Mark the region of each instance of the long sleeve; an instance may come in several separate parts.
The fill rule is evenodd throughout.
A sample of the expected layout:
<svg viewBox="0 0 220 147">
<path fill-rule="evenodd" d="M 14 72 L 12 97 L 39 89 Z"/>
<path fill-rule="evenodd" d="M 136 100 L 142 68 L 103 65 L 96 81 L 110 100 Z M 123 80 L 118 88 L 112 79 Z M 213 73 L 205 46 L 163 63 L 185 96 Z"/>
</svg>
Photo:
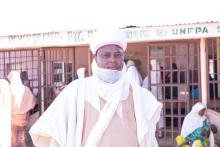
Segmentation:
<svg viewBox="0 0 220 147">
<path fill-rule="evenodd" d="M 133 86 L 134 103 L 136 120 L 137 122 L 137 135 L 139 143 L 141 147 L 158 147 L 158 145 L 155 134 L 156 129 L 156 125 L 160 118 L 160 113 L 162 108 L 162 104 L 156 100 L 156 99 L 153 94 L 144 88 L 139 87 L 137 86 Z"/>
<path fill-rule="evenodd" d="M 34 145 L 38 147 L 45 147 L 43 146 L 52 147 L 65 147 L 67 143 L 68 137 L 68 133 L 71 132 L 73 138 L 72 139 L 76 138 L 74 137 L 76 129 L 76 100 L 75 102 L 77 92 L 75 82 L 69 85 L 63 90 L 49 107 L 42 115 L 39 119 L 32 127 L 29 131 L 33 141 Z M 67 125 L 71 123 L 71 127 Z"/>
</svg>

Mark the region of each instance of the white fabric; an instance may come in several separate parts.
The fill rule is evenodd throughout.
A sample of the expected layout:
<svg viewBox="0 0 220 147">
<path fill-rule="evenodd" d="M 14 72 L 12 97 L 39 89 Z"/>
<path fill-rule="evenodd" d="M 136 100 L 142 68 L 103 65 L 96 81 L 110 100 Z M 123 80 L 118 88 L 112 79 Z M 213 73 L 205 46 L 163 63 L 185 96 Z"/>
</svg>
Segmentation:
<svg viewBox="0 0 220 147">
<path fill-rule="evenodd" d="M 0 79 L 0 147 L 10 147 L 11 145 L 11 97 L 10 93 L 9 84 L 6 80 L 2 79 Z"/>
<path fill-rule="evenodd" d="M 97 50 L 101 47 L 105 46 L 106 45 L 110 45 L 112 44 L 117 45 L 123 49 L 125 51 L 127 47 L 127 40 L 126 35 L 122 30 L 116 29 L 111 29 L 107 28 L 105 29 L 101 29 L 96 32 L 95 32 L 93 36 L 90 44 L 90 48 L 93 54 L 96 54 Z"/>
<path fill-rule="evenodd" d="M 98 144 L 103 134 L 111 120 L 117 109 L 117 113 L 122 117 L 121 111 L 122 113 L 120 102 L 127 99 L 129 94 L 129 82 L 128 84 L 125 74 L 126 74 L 126 70 L 125 63 L 122 70 L 118 72 L 122 72 L 121 73 L 116 75 L 121 75 L 119 80 L 118 78 L 117 82 L 113 82 L 114 84 L 105 82 L 99 78 L 100 72 L 102 72 L 98 66 L 97 65 L 95 60 L 93 60 L 93 64 L 92 68 L 93 74 L 95 78 L 95 82 L 94 80 L 96 92 L 100 98 L 101 97 L 107 101 L 107 102 L 101 112 L 98 120 L 93 128 L 90 133 L 87 140 L 85 147 L 96 147 Z M 111 76 L 115 76 L 113 75 L 108 75 Z M 106 73 L 103 74 L 106 75 Z M 114 71 L 116 70 L 111 70 Z M 119 110 L 118 108 L 119 105 Z"/>
<path fill-rule="evenodd" d="M 25 88 L 20 78 L 20 73 L 16 71 L 11 71 L 8 76 L 9 77 L 7 77 L 10 82 L 10 90 L 13 97 L 15 97 L 12 99 L 16 101 L 13 102 L 14 106 L 12 107 L 20 107 L 21 105 L 22 100 L 24 92 L 25 92 Z"/>
<path fill-rule="evenodd" d="M 85 76 L 86 68 L 82 67 L 82 68 L 77 69 L 77 74 L 78 78 L 85 78 Z"/>
<path fill-rule="evenodd" d="M 146 78 L 144 79 L 142 87 L 143 87 L 151 91 L 155 97 L 159 100 L 162 100 L 163 99 L 162 94 L 162 88 L 160 84 L 161 84 L 161 76 L 160 67 L 158 63 L 154 58 L 152 61 L 151 59 L 151 68 L 150 75 L 146 76 Z M 161 117 L 159 122 L 158 125 L 159 128 L 164 128 L 165 125 L 163 117 Z M 161 111 L 161 116 L 163 112 L 164 111 Z"/>
<path fill-rule="evenodd" d="M 120 102 L 118 101 L 107 101 L 107 102 L 101 112 L 98 120 L 93 128 L 89 134 L 85 147 L 97 147 L 98 143 L 99 143 L 104 132 L 108 126 Z"/>
<path fill-rule="evenodd" d="M 192 109 L 189 114 L 187 114 L 183 122 L 183 124 L 181 130 L 181 135 L 185 137 L 195 130 L 197 128 L 201 127 L 203 124 L 203 120 L 204 122 L 205 118 L 200 116 L 200 115 L 197 113 L 201 110 L 207 107 L 201 103 L 196 103 L 192 108 Z"/>
<path fill-rule="evenodd" d="M 65 89 L 64 88 L 58 96 L 54 101 L 31 128 L 29 132 L 33 141 L 34 145 L 37 147 L 81 147 L 81 142 L 82 130 L 84 111 L 84 91 L 80 91 L 79 87 L 84 86 L 82 85 L 84 78 L 71 82 Z M 80 86 L 78 81 L 80 81 Z M 85 90 L 87 89 L 82 89 Z"/>
<path fill-rule="evenodd" d="M 106 69 L 98 67 L 98 66 L 95 59 L 93 59 L 92 64 L 92 72 L 95 77 L 97 77 L 97 80 L 100 82 L 105 83 L 109 83 L 108 86 L 109 86 L 118 81 L 126 71 L 126 67 L 124 63 L 123 68 L 121 71 L 117 70 Z"/>
<path fill-rule="evenodd" d="M 162 104 L 158 102 L 152 94 L 152 93 L 143 88 L 142 87 L 133 85 L 135 86 L 132 86 L 133 92 L 134 107 L 136 120 L 137 128 L 137 136 L 140 147 L 158 147 L 157 138 L 156 140 L 155 134 L 156 128 L 156 124 L 158 121 L 160 117 L 160 113 L 162 108 Z"/>
<path fill-rule="evenodd" d="M 155 60 L 151 60 L 151 65 L 150 78 L 150 80 L 148 75 L 144 80 L 143 85 L 142 87 L 147 88 L 148 90 L 152 90 L 151 91 L 157 99 L 162 100 L 162 89 L 160 85 L 161 83 L 161 76 L 160 67 L 157 61 Z"/>
<path fill-rule="evenodd" d="M 134 61 L 130 60 L 128 60 L 127 63 L 127 70 L 128 68 L 128 67 L 132 66 L 136 66 L 135 65 Z"/>
<path fill-rule="evenodd" d="M 94 85 L 95 85 L 94 81 L 97 78 L 93 76 L 87 78 L 76 80 L 69 84 L 60 94 L 50 106 L 43 114 L 40 118 L 33 126 L 30 131 L 30 133 L 34 143 L 37 147 L 41 146 L 54 147 L 81 147 L 82 132 L 83 120 L 84 101 L 86 97 L 90 97 L 90 99 L 98 99 L 98 96 L 95 91 Z M 134 106 L 137 128 L 137 134 L 140 147 L 158 147 L 157 141 L 155 137 L 155 128 L 156 124 L 159 119 L 162 106 L 155 98 L 151 93 L 140 87 L 134 86 L 133 91 Z M 85 82 L 84 86 L 81 84 Z M 100 101 L 94 100 L 98 103 Z"/>
<path fill-rule="evenodd" d="M 138 73 L 136 66 L 135 68 L 135 64 L 132 60 L 128 60 L 127 63 L 127 75 L 130 82 L 130 84 L 136 84 L 140 86 L 142 85 L 142 78 L 139 72 Z"/>
<path fill-rule="evenodd" d="M 185 137 L 191 133 L 196 129 L 200 127 L 202 127 L 203 123 L 203 122 L 206 118 L 205 116 L 201 116 L 197 113 L 201 110 L 205 108 L 206 110 L 206 106 L 203 104 L 199 102 L 197 103 L 193 106 L 191 111 L 186 116 L 184 119 L 181 130 L 181 135 Z M 211 132 L 209 139 L 210 143 L 210 147 L 214 147 L 214 140 L 213 135 Z"/>
<path fill-rule="evenodd" d="M 93 60 L 92 70 L 93 72 L 93 76 L 95 77 L 95 81 L 94 82 L 96 91 L 98 95 L 107 101 L 112 100 L 110 101 L 122 99 L 126 99 L 128 95 L 129 91 L 129 84 L 126 80 L 124 75 L 126 74 L 126 69 L 125 64 L 124 64 L 120 74 L 121 75 L 118 80 L 118 81 L 113 84 L 105 82 L 98 77 L 98 75 L 100 71 L 96 69 L 100 68 L 97 65 L 95 60 Z"/>
</svg>

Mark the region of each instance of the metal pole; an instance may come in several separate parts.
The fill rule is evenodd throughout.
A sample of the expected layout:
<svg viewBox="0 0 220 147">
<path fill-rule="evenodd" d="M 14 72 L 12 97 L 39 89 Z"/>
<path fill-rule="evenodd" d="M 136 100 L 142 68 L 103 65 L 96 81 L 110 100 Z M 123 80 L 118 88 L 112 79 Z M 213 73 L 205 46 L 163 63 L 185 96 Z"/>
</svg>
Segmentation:
<svg viewBox="0 0 220 147">
<path fill-rule="evenodd" d="M 45 105 L 44 90 L 44 59 L 43 50 L 41 47 L 40 52 L 40 76 L 41 78 L 40 83 L 41 87 L 40 85 L 41 89 L 41 105 L 40 103 L 41 107 L 41 115 L 45 110 Z"/>
<path fill-rule="evenodd" d="M 207 96 L 208 90 L 208 86 L 207 88 L 208 83 L 207 78 L 207 66 L 208 68 L 206 58 L 207 56 L 205 38 L 201 38 L 200 41 L 200 54 L 201 70 L 201 93 L 202 103 L 206 105 L 207 105 L 207 100 L 208 94 Z"/>
</svg>

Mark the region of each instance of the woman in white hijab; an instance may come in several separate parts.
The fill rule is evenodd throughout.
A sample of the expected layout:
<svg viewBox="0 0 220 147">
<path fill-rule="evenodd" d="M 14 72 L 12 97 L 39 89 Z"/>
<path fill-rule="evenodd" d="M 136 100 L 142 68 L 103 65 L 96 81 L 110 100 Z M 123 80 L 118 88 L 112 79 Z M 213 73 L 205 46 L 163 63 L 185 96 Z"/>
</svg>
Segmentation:
<svg viewBox="0 0 220 147">
<path fill-rule="evenodd" d="M 189 114 L 188 113 L 184 119 L 183 124 L 181 130 L 181 136 L 185 137 L 191 133 L 196 129 L 202 127 L 203 123 L 207 118 L 206 117 L 206 111 L 207 107 L 203 104 L 200 102 L 196 103 L 192 108 L 192 109 Z M 211 131 L 209 138 L 210 143 L 210 147 L 214 147 L 214 137 L 212 132 Z"/>
<path fill-rule="evenodd" d="M 9 84 L 6 80 L 2 79 L 0 79 L 0 147 L 7 147 L 11 146 L 11 97 L 10 93 Z"/>
<path fill-rule="evenodd" d="M 12 139 L 11 146 L 14 147 L 18 147 L 16 146 L 22 147 L 26 147 L 27 136 L 26 127 L 28 123 L 30 114 L 29 113 L 30 110 L 33 109 L 36 103 L 36 99 L 28 87 L 23 85 L 20 77 L 20 73 L 16 71 L 11 71 L 7 77 L 10 83 L 10 89 L 12 101 L 11 120 Z"/>
</svg>

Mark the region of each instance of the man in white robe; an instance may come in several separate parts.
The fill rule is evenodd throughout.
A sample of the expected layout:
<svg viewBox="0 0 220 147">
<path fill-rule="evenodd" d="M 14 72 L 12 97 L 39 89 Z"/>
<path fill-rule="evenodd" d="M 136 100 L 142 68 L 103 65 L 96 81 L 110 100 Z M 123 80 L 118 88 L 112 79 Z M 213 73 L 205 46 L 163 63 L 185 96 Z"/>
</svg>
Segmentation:
<svg viewBox="0 0 220 147">
<path fill-rule="evenodd" d="M 11 97 L 9 83 L 4 79 L 0 79 L 0 147 L 7 147 L 11 146 Z"/>
<path fill-rule="evenodd" d="M 131 85 L 127 79 L 126 72 L 126 67 L 124 61 L 124 52 L 127 46 L 126 36 L 122 31 L 116 30 L 100 30 L 93 36 L 90 46 L 91 50 L 95 57 L 92 64 L 92 69 L 93 75 L 89 77 L 76 80 L 70 83 L 58 96 L 50 106 L 33 126 L 30 131 L 34 144 L 38 147 L 105 147 L 109 146 L 114 147 L 118 146 L 135 147 L 159 147 L 155 136 L 156 124 L 160 117 L 160 113 L 162 106 L 149 91 L 136 85 Z"/>
</svg>

